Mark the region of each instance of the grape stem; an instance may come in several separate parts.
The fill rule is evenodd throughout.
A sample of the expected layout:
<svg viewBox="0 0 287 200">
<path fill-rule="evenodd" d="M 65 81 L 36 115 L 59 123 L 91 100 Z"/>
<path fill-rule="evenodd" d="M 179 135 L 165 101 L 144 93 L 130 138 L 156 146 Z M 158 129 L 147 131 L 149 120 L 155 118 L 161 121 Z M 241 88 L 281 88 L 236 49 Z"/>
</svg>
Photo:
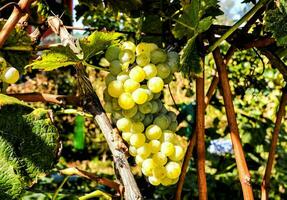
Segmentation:
<svg viewBox="0 0 287 200">
<path fill-rule="evenodd" d="M 268 198 L 268 194 L 270 183 L 270 178 L 273 165 L 275 159 L 275 155 L 277 143 L 279 135 L 280 128 L 282 121 L 282 120 L 285 115 L 285 107 L 287 104 L 287 86 L 285 86 L 285 87 L 282 91 L 282 95 L 279 107 L 276 118 L 275 126 L 274 131 L 272 136 L 271 145 L 268 158 L 267 165 L 265 171 L 265 172 L 261 186 L 261 200 L 267 200 Z"/>
</svg>

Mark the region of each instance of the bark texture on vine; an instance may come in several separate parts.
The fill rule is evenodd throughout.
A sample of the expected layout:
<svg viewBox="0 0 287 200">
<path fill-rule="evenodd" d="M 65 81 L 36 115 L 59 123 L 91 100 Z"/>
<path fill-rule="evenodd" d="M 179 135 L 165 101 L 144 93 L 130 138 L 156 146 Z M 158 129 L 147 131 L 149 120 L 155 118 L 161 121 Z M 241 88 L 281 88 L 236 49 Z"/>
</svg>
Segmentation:
<svg viewBox="0 0 287 200">
<path fill-rule="evenodd" d="M 261 200 L 269 200 L 268 195 L 270 184 L 270 182 L 271 172 L 274 164 L 276 149 L 278 139 L 281 125 L 283 119 L 285 115 L 285 108 L 287 104 L 287 87 L 284 87 L 286 88 L 282 90 L 282 95 L 278 111 L 276 116 L 276 120 L 274 130 L 272 137 L 270 149 L 268 158 L 267 165 L 265 171 L 265 172 L 261 186 Z"/>
</svg>

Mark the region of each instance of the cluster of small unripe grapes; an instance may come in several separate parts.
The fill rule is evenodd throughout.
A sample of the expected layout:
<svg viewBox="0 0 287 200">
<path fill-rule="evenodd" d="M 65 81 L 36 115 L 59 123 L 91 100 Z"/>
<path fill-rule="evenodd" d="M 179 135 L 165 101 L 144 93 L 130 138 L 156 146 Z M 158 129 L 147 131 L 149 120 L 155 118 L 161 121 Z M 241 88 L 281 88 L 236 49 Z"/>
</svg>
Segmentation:
<svg viewBox="0 0 287 200">
<path fill-rule="evenodd" d="M 2 57 L 0 57 L 0 80 L 6 83 L 12 84 L 18 81 L 18 80 L 20 76 L 19 72 L 16 68 L 12 67 L 8 67 L 7 64 L 6 60 Z"/>
<path fill-rule="evenodd" d="M 105 108 L 106 111 L 112 113 L 112 117 L 121 133 L 122 137 L 129 145 L 129 152 L 131 156 L 135 157 L 136 164 L 141 167 L 142 173 L 148 177 L 148 181 L 153 185 L 157 185 L 161 184 L 165 186 L 171 185 L 177 182 L 181 172 L 181 165 L 185 154 L 186 146 L 186 140 L 175 134 L 176 129 L 178 125 L 175 113 L 167 110 L 160 99 L 164 85 L 172 81 L 173 73 L 177 71 L 178 67 L 179 57 L 176 52 L 166 52 L 153 43 L 139 43 L 137 46 L 133 43 L 129 41 L 118 45 L 110 46 L 105 53 L 105 55 L 100 61 L 100 65 L 108 67 L 110 72 L 106 77 L 105 81 L 107 87 L 104 92 Z"/>
</svg>

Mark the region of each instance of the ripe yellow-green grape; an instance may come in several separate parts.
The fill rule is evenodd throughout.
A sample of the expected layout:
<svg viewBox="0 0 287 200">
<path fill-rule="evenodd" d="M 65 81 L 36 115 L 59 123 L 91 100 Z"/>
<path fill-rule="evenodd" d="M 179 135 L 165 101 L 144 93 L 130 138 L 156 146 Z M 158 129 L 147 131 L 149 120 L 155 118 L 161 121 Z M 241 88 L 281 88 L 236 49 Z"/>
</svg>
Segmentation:
<svg viewBox="0 0 287 200">
<path fill-rule="evenodd" d="M 111 82 L 110 82 L 108 86 L 108 91 L 109 95 L 116 98 L 120 96 L 124 91 L 123 84 L 121 81 L 115 80 Z"/>
<path fill-rule="evenodd" d="M 118 101 L 118 103 L 121 108 L 125 110 L 128 110 L 134 107 L 135 105 L 135 103 L 133 99 L 131 94 L 129 93 L 123 93 L 119 96 Z"/>
<path fill-rule="evenodd" d="M 158 93 L 162 91 L 164 86 L 164 84 L 163 80 L 159 77 L 152 77 L 154 78 L 149 79 L 147 85 L 150 90 L 154 93 Z"/>
</svg>

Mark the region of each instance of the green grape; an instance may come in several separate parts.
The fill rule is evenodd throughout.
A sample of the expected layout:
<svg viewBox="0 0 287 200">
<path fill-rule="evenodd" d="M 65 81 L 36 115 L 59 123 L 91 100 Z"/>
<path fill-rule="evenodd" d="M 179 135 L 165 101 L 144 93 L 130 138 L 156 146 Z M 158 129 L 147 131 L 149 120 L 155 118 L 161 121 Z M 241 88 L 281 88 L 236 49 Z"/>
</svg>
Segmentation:
<svg viewBox="0 0 287 200">
<path fill-rule="evenodd" d="M 131 128 L 131 132 L 134 133 L 141 133 L 144 131 L 144 127 L 145 128 L 143 123 L 141 122 L 133 122 Z"/>
<path fill-rule="evenodd" d="M 125 81 L 129 79 L 129 76 L 127 72 L 120 72 L 117 76 L 117 80 L 121 81 L 124 85 L 124 83 Z"/>
<path fill-rule="evenodd" d="M 133 100 L 138 104 L 144 104 L 148 99 L 148 95 L 145 90 L 146 89 L 139 88 L 135 90 L 132 94 Z"/>
<path fill-rule="evenodd" d="M 173 111 L 169 111 L 168 110 L 167 115 L 171 121 L 172 122 L 176 121 L 177 120 L 177 116 Z"/>
<path fill-rule="evenodd" d="M 132 135 L 131 134 L 130 140 L 130 144 L 136 147 L 137 148 L 143 145 L 144 144 L 146 139 L 144 134 L 140 133 L 136 133 Z"/>
<path fill-rule="evenodd" d="M 113 111 L 112 116 L 113 123 L 115 123 L 116 125 L 117 121 L 118 120 L 122 118 L 122 115 L 117 111 Z"/>
<path fill-rule="evenodd" d="M 158 48 L 158 46 L 156 44 L 152 43 L 147 43 L 141 42 L 143 43 L 139 43 L 136 47 L 136 54 L 138 55 L 142 53 L 145 53 L 150 54 L 150 52 Z"/>
<path fill-rule="evenodd" d="M 110 67 L 109 70 L 110 68 L 110 73 L 111 73 L 115 76 L 119 74 L 122 70 L 122 65 L 120 61 L 118 60 L 114 60 L 110 63 Z"/>
<path fill-rule="evenodd" d="M 164 63 L 167 59 L 167 55 L 163 50 L 159 49 L 154 49 L 156 50 L 151 51 L 150 56 L 151 63 L 156 64 L 160 63 Z"/>
<path fill-rule="evenodd" d="M 171 122 L 168 128 L 168 130 L 175 132 L 176 131 L 178 126 L 178 122 L 176 121 L 172 121 L 174 122 Z"/>
<path fill-rule="evenodd" d="M 161 152 L 167 156 L 171 156 L 174 152 L 175 150 L 174 145 L 170 142 L 163 142 L 161 145 Z"/>
<path fill-rule="evenodd" d="M 133 51 L 132 53 L 132 51 L 128 49 L 123 49 L 125 50 L 121 50 L 119 54 L 118 58 L 121 63 L 133 63 L 135 60 L 135 55 Z"/>
<path fill-rule="evenodd" d="M 6 68 L 3 70 L 1 78 L 2 78 L 2 81 L 7 83 L 12 84 L 17 82 L 20 76 L 20 75 L 17 69 L 13 67 L 9 67 L 7 68 Z"/>
<path fill-rule="evenodd" d="M 182 160 L 185 154 L 185 152 L 183 148 L 180 146 L 176 145 L 174 146 L 175 150 L 174 153 L 170 156 L 168 157 L 173 161 L 178 161 Z"/>
<path fill-rule="evenodd" d="M 177 72 L 179 68 L 179 56 L 177 52 L 168 52 L 167 55 L 168 55 L 168 59 L 167 64 L 168 64 L 170 68 L 172 73 Z"/>
<path fill-rule="evenodd" d="M 136 46 L 133 42 L 129 41 L 124 41 L 126 42 L 123 42 L 121 46 L 122 46 L 123 49 L 128 49 L 132 51 L 133 52 L 137 51 L 136 50 Z"/>
<path fill-rule="evenodd" d="M 156 101 L 159 107 L 159 111 L 160 110 L 164 107 L 162 101 L 159 99 L 156 100 Z"/>
<path fill-rule="evenodd" d="M 111 82 L 110 82 L 108 86 L 108 91 L 109 95 L 116 98 L 120 96 L 124 91 L 123 87 L 123 83 L 121 81 L 115 80 Z"/>
<path fill-rule="evenodd" d="M 164 166 L 157 166 L 157 167 L 153 169 L 153 176 L 159 179 L 161 179 L 165 177 L 166 175 L 166 170 Z"/>
<path fill-rule="evenodd" d="M 168 111 L 165 106 L 162 106 L 162 107 L 159 113 L 161 115 L 166 115 Z"/>
<path fill-rule="evenodd" d="M 157 74 L 157 67 L 153 64 L 148 64 L 144 66 L 143 69 L 146 75 L 145 79 L 149 79 L 156 76 Z"/>
<path fill-rule="evenodd" d="M 105 84 L 108 85 L 109 85 L 109 83 L 115 80 L 116 80 L 116 78 L 112 73 L 108 73 L 106 77 L 105 78 Z"/>
<path fill-rule="evenodd" d="M 105 67 L 109 67 L 110 66 L 110 62 L 105 58 L 104 57 L 100 59 L 99 64 L 100 66 Z"/>
<path fill-rule="evenodd" d="M 132 120 L 136 122 L 140 122 L 144 120 L 145 116 L 143 113 L 139 112 L 137 112 L 132 118 Z"/>
<path fill-rule="evenodd" d="M 148 156 L 151 154 L 151 150 L 149 144 L 150 143 L 146 143 L 144 144 L 137 149 L 137 154 L 141 156 L 141 157 L 145 159 L 149 157 Z"/>
<path fill-rule="evenodd" d="M 124 140 L 129 143 L 130 142 L 130 138 L 133 133 L 129 132 L 122 132 L 122 136 L 123 140 Z"/>
<path fill-rule="evenodd" d="M 168 84 L 173 81 L 173 76 L 171 73 L 167 78 L 163 79 L 164 83 L 164 84 Z"/>
<path fill-rule="evenodd" d="M 134 66 L 136 67 L 132 68 L 129 74 L 130 78 L 138 82 L 142 82 L 145 78 L 145 73 L 143 69 L 139 66 Z"/>
<path fill-rule="evenodd" d="M 122 63 L 122 71 L 129 71 L 129 69 L 130 63 L 128 62 L 124 62 L 126 63 Z"/>
<path fill-rule="evenodd" d="M 156 166 L 163 166 L 167 163 L 167 159 L 168 160 L 166 155 L 161 152 L 159 152 L 155 153 L 152 157 L 152 158 L 154 161 L 155 164 L 156 162 Z"/>
<path fill-rule="evenodd" d="M 139 107 L 139 111 L 144 114 L 146 114 L 151 113 L 152 109 L 152 104 L 149 102 L 145 102 L 145 103 L 138 106 Z"/>
<path fill-rule="evenodd" d="M 147 93 L 148 97 L 147 101 L 151 101 L 153 98 L 153 93 L 148 89 L 147 85 L 142 85 L 141 88 L 144 89 L 145 92 Z"/>
<path fill-rule="evenodd" d="M 149 158 L 147 159 L 145 159 L 142 164 L 142 170 L 145 175 L 148 176 L 152 175 L 152 173 L 153 169 L 157 166 L 156 165 L 153 160 L 154 159 Z"/>
<path fill-rule="evenodd" d="M 114 97 L 112 97 L 108 94 L 108 90 L 106 87 L 103 92 L 103 97 L 105 102 L 109 102 L 113 100 L 111 99 Z"/>
<path fill-rule="evenodd" d="M 124 83 L 124 88 L 125 92 L 132 92 L 140 87 L 140 83 L 132 79 L 127 79 Z"/>
<path fill-rule="evenodd" d="M 161 180 L 161 184 L 164 186 L 168 186 L 172 185 L 172 181 L 173 183 L 172 179 L 166 177 L 162 179 Z"/>
<path fill-rule="evenodd" d="M 163 79 L 167 78 L 170 74 L 171 72 L 169 66 L 165 64 L 159 64 L 155 67 L 157 67 L 157 76 Z"/>
<path fill-rule="evenodd" d="M 144 118 L 143 123 L 146 127 L 150 125 L 153 121 L 153 116 L 150 112 L 150 114 L 146 114 Z"/>
<path fill-rule="evenodd" d="M 131 128 L 132 124 L 131 120 L 127 118 L 122 118 L 118 120 L 117 121 L 116 125 L 119 130 L 125 132 L 129 132 L 130 128 Z"/>
<path fill-rule="evenodd" d="M 149 102 L 152 104 L 152 108 L 151 113 L 154 114 L 158 112 L 159 112 L 159 106 L 157 102 L 153 100 L 154 101 Z"/>
<path fill-rule="evenodd" d="M 129 146 L 129 153 L 131 156 L 136 157 L 137 155 L 137 148 L 133 146 Z"/>
<path fill-rule="evenodd" d="M 140 66 L 143 66 L 141 67 L 148 65 L 150 61 L 150 59 L 149 54 L 146 53 L 142 53 L 138 55 L 136 59 L 136 63 Z"/>
<path fill-rule="evenodd" d="M 160 185 L 161 181 L 160 178 L 158 178 L 154 176 L 150 176 L 149 175 L 148 180 L 152 185 L 156 186 Z"/>
<path fill-rule="evenodd" d="M 154 101 L 155 100 L 159 100 L 160 96 L 161 98 L 162 93 L 160 92 L 158 93 L 154 93 L 153 96 Z M 161 110 L 161 105 L 160 108 Z"/>
<path fill-rule="evenodd" d="M 2 69 L 7 67 L 7 63 L 5 59 L 4 58 L 0 56 L 0 68 L 2 68 Z"/>
<path fill-rule="evenodd" d="M 114 98 L 113 98 L 111 102 L 112 102 L 112 106 L 113 110 L 117 111 L 121 110 L 121 108 L 118 103 L 118 99 Z"/>
<path fill-rule="evenodd" d="M 112 113 L 113 109 L 112 107 L 112 103 L 110 102 L 105 102 L 104 106 L 104 110 L 108 113 Z"/>
<path fill-rule="evenodd" d="M 163 80 L 159 77 L 152 77 L 154 78 L 149 79 L 147 83 L 148 88 L 154 93 L 158 93 L 162 91 L 163 89 L 164 84 Z"/>
<path fill-rule="evenodd" d="M 162 133 L 161 139 L 159 139 L 163 142 L 168 142 L 173 143 L 173 142 L 175 139 L 175 133 L 170 130 L 164 130 Z"/>
<path fill-rule="evenodd" d="M 146 136 L 149 140 L 159 139 L 161 136 L 162 135 L 162 131 L 160 127 L 156 125 L 151 125 L 147 127 L 145 132 Z"/>
<path fill-rule="evenodd" d="M 144 160 L 141 156 L 137 155 L 135 157 L 135 161 L 137 165 L 141 167 Z"/>
<path fill-rule="evenodd" d="M 118 59 L 120 51 L 120 48 L 117 46 L 112 46 L 108 47 L 108 48 L 105 53 L 105 58 L 110 62 L 114 60 Z"/>
<path fill-rule="evenodd" d="M 170 118 L 166 115 L 159 115 L 159 116 L 155 118 L 153 123 L 158 126 L 163 130 L 167 129 L 169 125 L 171 122 Z"/>
<path fill-rule="evenodd" d="M 179 177 L 181 172 L 181 168 L 180 164 L 176 162 L 171 161 L 167 163 L 165 167 L 166 169 L 166 176 L 171 179 L 175 179 Z"/>
<path fill-rule="evenodd" d="M 177 178 L 173 179 L 171 179 L 171 185 L 176 184 L 178 182 L 179 178 L 178 176 Z"/>
<path fill-rule="evenodd" d="M 136 115 L 136 114 L 138 110 L 138 106 L 136 105 L 130 109 L 126 110 L 122 110 L 122 115 L 127 118 L 131 118 Z"/>
<path fill-rule="evenodd" d="M 158 140 L 150 140 L 149 144 L 151 149 L 151 153 L 156 153 L 160 151 L 161 146 L 161 142 Z"/>
<path fill-rule="evenodd" d="M 135 103 L 133 99 L 131 94 L 129 93 L 123 93 L 119 96 L 118 101 L 118 103 L 121 108 L 125 110 L 128 110 L 134 107 L 135 105 Z"/>
</svg>

